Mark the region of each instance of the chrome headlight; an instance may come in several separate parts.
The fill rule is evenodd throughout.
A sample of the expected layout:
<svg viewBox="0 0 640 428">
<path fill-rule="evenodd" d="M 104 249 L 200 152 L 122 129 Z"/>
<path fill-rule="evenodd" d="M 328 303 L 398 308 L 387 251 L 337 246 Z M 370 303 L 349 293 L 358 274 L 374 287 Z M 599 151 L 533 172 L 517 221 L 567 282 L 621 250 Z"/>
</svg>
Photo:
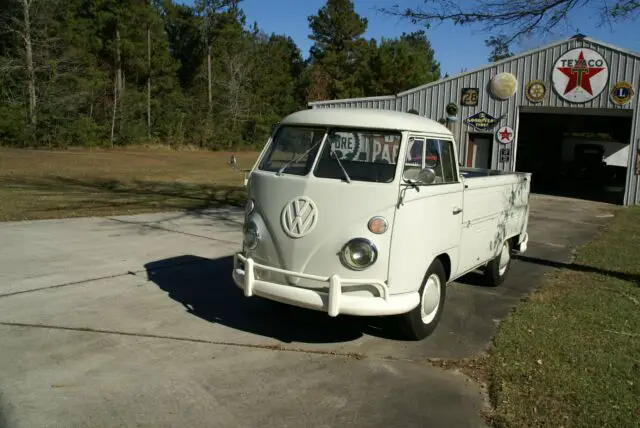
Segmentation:
<svg viewBox="0 0 640 428">
<path fill-rule="evenodd" d="M 340 259 L 344 266 L 353 270 L 363 270 L 375 263 L 377 259 L 378 255 L 377 249 L 373 243 L 367 239 L 363 238 L 355 238 L 346 243 L 343 247 L 340 253 Z"/>
<path fill-rule="evenodd" d="M 247 248 L 252 250 L 257 247 L 260 236 L 257 224 L 253 220 L 249 220 L 244 224 L 243 231 L 243 236 L 244 242 Z"/>
</svg>

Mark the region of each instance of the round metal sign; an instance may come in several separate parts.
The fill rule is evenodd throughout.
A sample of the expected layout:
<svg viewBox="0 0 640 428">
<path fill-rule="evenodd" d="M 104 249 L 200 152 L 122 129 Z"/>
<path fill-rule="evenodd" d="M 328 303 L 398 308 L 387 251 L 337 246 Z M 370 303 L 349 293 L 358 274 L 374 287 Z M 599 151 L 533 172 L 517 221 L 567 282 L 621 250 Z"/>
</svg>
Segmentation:
<svg viewBox="0 0 640 428">
<path fill-rule="evenodd" d="M 509 144 L 513 141 L 514 137 L 515 134 L 513 129 L 512 128 L 507 126 L 503 126 L 498 130 L 496 135 L 499 143 L 504 144 Z"/>
<path fill-rule="evenodd" d="M 492 78 L 490 82 L 490 88 L 493 95 L 500 99 L 506 99 L 512 96 L 516 92 L 517 86 L 517 79 L 513 74 L 505 72 L 501 72 Z"/>
<path fill-rule="evenodd" d="M 540 102 L 544 99 L 547 90 L 544 82 L 539 80 L 534 80 L 529 82 L 525 90 L 525 94 L 528 100 L 535 103 Z"/>
<path fill-rule="evenodd" d="M 555 62 L 552 73 L 552 82 L 554 90 L 561 98 L 573 103 L 584 103 L 592 100 L 602 93 L 607 84 L 609 76 L 609 67 L 602 55 L 592 49 L 584 48 L 576 48 L 565 53 Z"/>
<path fill-rule="evenodd" d="M 611 96 L 611 100 L 616 104 L 620 105 L 624 105 L 630 102 L 634 95 L 634 90 L 632 85 L 628 82 L 624 81 L 620 81 L 615 84 L 612 89 L 610 94 Z"/>
</svg>

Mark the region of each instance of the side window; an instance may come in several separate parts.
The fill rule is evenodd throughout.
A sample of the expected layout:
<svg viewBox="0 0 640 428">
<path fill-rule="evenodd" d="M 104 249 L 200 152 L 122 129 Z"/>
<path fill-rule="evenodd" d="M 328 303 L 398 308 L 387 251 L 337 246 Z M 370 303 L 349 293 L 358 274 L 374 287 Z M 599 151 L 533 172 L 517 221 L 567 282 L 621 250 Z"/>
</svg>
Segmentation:
<svg viewBox="0 0 640 428">
<path fill-rule="evenodd" d="M 428 139 L 411 137 L 409 141 L 403 174 L 404 179 L 416 179 L 422 168 L 426 167 L 434 170 L 436 177 L 433 184 L 444 184 L 457 182 L 455 159 L 453 142 L 448 140 Z"/>
<path fill-rule="evenodd" d="M 423 167 L 424 147 L 425 139 L 410 137 L 408 144 L 407 154 L 406 156 L 403 173 L 403 178 L 410 180 L 415 180 Z"/>
<path fill-rule="evenodd" d="M 453 141 L 441 140 L 440 143 L 441 151 L 440 149 L 441 157 L 441 161 L 443 178 L 445 183 L 457 182 L 458 180 L 456 176 L 456 170 Z"/>
<path fill-rule="evenodd" d="M 434 184 L 440 184 L 453 183 L 458 181 L 456 176 L 455 159 L 453 151 L 454 149 L 452 141 L 433 139 L 429 139 L 427 142 L 427 151 L 425 155 L 425 162 L 426 166 L 434 169 L 436 177 Z"/>
</svg>

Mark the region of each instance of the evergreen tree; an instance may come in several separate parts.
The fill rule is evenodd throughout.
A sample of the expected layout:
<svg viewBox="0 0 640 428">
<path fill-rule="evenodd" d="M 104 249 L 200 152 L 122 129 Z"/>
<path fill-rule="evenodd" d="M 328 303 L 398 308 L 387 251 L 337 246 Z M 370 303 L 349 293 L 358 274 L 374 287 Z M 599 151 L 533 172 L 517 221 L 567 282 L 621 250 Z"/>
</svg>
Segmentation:
<svg viewBox="0 0 640 428">
<path fill-rule="evenodd" d="M 435 59 L 435 53 L 423 30 L 407 34 L 405 33 L 398 39 L 384 39 L 370 61 L 370 78 L 368 95 L 385 95 L 398 93 L 439 79 L 441 76 L 439 63 Z"/>
<path fill-rule="evenodd" d="M 255 23 L 248 27 L 240 0 L 196 0 L 192 6 L 172 0 L 6 0 L 0 3 L 0 144 L 55 147 L 105 145 L 110 146 L 151 142 L 160 142 L 177 146 L 191 144 L 214 150 L 262 146 L 273 127 L 283 116 L 305 107 L 309 100 L 365 96 L 394 93 L 440 78 L 439 66 L 424 32 L 404 34 L 399 39 L 368 40 L 363 37 L 368 22 L 356 13 L 351 0 L 329 0 L 309 21 L 313 45 L 309 60 L 305 62 L 294 41 L 285 34 L 267 34 Z"/>
<path fill-rule="evenodd" d="M 349 0 L 327 0 L 326 5 L 321 8 L 316 15 L 309 16 L 308 19 L 312 33 L 309 38 L 315 42 L 310 51 L 311 65 L 310 94 L 316 91 L 316 87 L 324 84 L 328 79 L 328 86 L 326 90 L 328 98 L 344 98 L 355 97 L 365 95 L 358 80 L 363 75 L 368 44 L 362 36 L 366 30 L 368 23 L 367 18 L 362 18 L 355 12 L 353 2 Z"/>
</svg>

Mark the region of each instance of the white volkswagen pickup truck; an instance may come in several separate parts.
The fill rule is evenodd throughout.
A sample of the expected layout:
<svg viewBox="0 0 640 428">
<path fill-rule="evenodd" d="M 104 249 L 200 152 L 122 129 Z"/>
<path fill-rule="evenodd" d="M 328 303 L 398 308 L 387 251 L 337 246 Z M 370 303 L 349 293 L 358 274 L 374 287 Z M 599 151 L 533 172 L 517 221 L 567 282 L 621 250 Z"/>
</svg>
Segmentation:
<svg viewBox="0 0 640 428">
<path fill-rule="evenodd" d="M 528 240 L 529 192 L 531 174 L 459 168 L 456 145 L 452 133 L 438 122 L 412 114 L 376 109 L 311 109 L 290 114 L 279 123 L 247 176 L 248 199 L 245 208 L 242 250 L 234 256 L 233 280 L 246 296 L 255 295 L 282 303 L 322 311 L 333 317 L 342 314 L 361 316 L 396 316 L 407 340 L 420 340 L 430 335 L 438 324 L 444 307 L 447 284 L 472 271 L 482 269 L 487 285 L 502 284 L 509 270 L 512 254 L 526 250 Z"/>
</svg>

